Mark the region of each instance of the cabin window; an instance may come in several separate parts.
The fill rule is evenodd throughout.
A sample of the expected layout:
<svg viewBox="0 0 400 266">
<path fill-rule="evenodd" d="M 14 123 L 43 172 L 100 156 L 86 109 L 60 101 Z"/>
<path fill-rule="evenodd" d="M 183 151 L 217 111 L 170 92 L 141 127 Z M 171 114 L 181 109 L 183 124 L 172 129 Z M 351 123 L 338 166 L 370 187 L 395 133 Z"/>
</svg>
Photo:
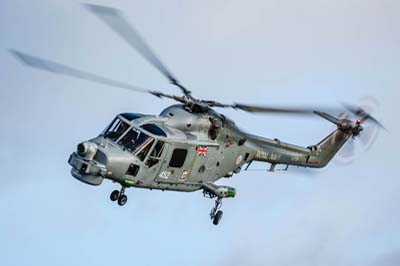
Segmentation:
<svg viewBox="0 0 400 266">
<path fill-rule="evenodd" d="M 175 149 L 173 152 L 170 163 L 169 164 L 170 167 L 179 168 L 183 166 L 187 155 L 187 150 L 185 149 Z"/>
</svg>

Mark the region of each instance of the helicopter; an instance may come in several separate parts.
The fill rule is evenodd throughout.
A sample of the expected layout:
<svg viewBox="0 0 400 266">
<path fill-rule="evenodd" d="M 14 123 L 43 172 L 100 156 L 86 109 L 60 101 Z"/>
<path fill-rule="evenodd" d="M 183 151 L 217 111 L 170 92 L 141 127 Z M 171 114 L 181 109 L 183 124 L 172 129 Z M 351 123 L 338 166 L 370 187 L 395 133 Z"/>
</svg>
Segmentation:
<svg viewBox="0 0 400 266">
<path fill-rule="evenodd" d="M 223 198 L 235 198 L 236 188 L 215 184 L 218 179 L 231 177 L 241 172 L 244 167 L 248 168 L 254 162 L 270 163 L 269 171 L 274 171 L 277 165 L 284 165 L 286 171 L 289 166 L 316 168 L 325 167 L 348 140 L 359 136 L 363 130 L 362 124 L 367 120 L 383 128 L 382 124 L 362 108 L 344 104 L 344 109 L 358 117 L 354 122 L 345 116 L 339 118 L 330 114 L 340 109 L 318 110 L 311 108 L 280 108 L 268 106 L 258 106 L 238 103 L 227 104 L 212 100 L 196 99 L 188 89 L 181 84 L 119 10 L 109 7 L 90 4 L 84 4 L 87 9 L 113 30 L 182 92 L 182 96 L 172 95 L 127 84 L 14 50 L 9 51 L 24 64 L 37 69 L 143 93 L 176 101 L 177 103 L 166 108 L 158 115 L 149 115 L 131 112 L 118 114 L 115 118 L 98 136 L 80 143 L 68 159 L 73 177 L 87 184 L 99 186 L 106 178 L 121 185 L 121 189 L 112 191 L 110 199 L 117 202 L 119 206 L 124 206 L 128 200 L 125 190 L 131 187 L 160 190 L 190 192 L 202 190 L 205 197 L 216 200 L 210 213 L 210 217 L 214 225 L 218 225 L 223 215 L 221 208 Z M 250 134 L 240 130 L 233 120 L 216 111 L 215 108 L 230 108 L 255 113 L 298 115 L 317 115 L 327 120 L 335 125 L 335 130 L 317 144 L 304 147 Z"/>
</svg>

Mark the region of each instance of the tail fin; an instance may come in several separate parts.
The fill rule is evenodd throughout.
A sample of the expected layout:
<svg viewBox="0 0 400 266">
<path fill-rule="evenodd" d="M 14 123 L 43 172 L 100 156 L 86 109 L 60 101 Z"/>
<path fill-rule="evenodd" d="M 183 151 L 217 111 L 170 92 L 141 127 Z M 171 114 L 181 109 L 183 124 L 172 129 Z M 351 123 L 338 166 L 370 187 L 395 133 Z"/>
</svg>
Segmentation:
<svg viewBox="0 0 400 266">
<path fill-rule="evenodd" d="M 351 137 L 358 136 L 363 129 L 361 125 L 361 121 L 357 120 L 356 122 L 346 119 L 339 119 L 333 116 L 326 113 L 322 112 L 315 111 L 316 114 L 336 125 L 337 129 L 317 144 L 309 147 L 311 150 L 311 154 L 307 162 L 307 166 L 312 167 L 321 168 L 327 165 L 347 141 Z"/>
</svg>

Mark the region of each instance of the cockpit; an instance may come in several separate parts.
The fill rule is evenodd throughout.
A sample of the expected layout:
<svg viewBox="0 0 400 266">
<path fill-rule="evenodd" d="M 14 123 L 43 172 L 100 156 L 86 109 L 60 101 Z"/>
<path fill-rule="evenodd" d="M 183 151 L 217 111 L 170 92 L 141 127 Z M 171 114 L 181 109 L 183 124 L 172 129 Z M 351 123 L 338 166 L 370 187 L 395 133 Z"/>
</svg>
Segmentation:
<svg viewBox="0 0 400 266">
<path fill-rule="evenodd" d="M 154 142 L 154 138 L 153 138 L 149 136 L 137 129 L 133 127 L 128 130 L 128 131 L 123 137 L 119 139 L 118 144 L 123 147 L 123 149 L 127 150 L 135 155 L 141 160 L 143 161 Z"/>
<path fill-rule="evenodd" d="M 148 154 L 149 155 L 145 163 L 148 167 L 150 167 L 158 163 L 164 149 L 165 142 L 157 139 L 157 136 L 166 137 L 166 133 L 155 124 L 146 124 L 138 128 L 129 124 L 118 115 L 102 134 L 105 139 L 108 139 L 119 145 L 122 149 L 131 153 L 141 161 L 145 160 Z M 149 135 L 151 134 L 156 136 L 154 137 Z M 124 118 L 126 118 L 125 116 L 120 115 Z M 140 117 L 138 115 L 135 119 Z"/>
</svg>

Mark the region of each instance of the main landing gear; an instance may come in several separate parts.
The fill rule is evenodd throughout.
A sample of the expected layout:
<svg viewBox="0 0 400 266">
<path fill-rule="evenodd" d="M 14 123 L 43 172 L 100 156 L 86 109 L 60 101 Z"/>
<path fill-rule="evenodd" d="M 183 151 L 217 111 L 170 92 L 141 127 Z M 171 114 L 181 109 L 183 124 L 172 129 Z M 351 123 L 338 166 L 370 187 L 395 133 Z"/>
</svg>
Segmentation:
<svg viewBox="0 0 400 266">
<path fill-rule="evenodd" d="M 207 183 L 203 184 L 203 193 L 204 197 L 211 198 L 211 199 L 216 198 L 215 202 L 215 206 L 213 208 L 210 213 L 210 216 L 213 221 L 213 225 L 218 225 L 221 219 L 222 219 L 223 213 L 220 209 L 222 205 L 222 199 L 225 198 L 231 198 L 235 197 L 236 193 L 236 192 L 235 188 L 226 186 L 219 186 L 213 183 Z"/>
<path fill-rule="evenodd" d="M 218 225 L 220 221 L 221 220 L 223 215 L 223 211 L 222 210 L 218 210 L 222 207 L 222 198 L 220 197 L 218 197 L 215 202 L 215 206 L 212 209 L 210 213 L 210 217 L 213 221 L 213 222 L 214 225 Z"/>
<path fill-rule="evenodd" d="M 203 192 L 204 197 L 212 199 L 214 198 L 218 198 L 215 200 L 215 204 L 210 213 L 210 217 L 213 222 L 214 225 L 218 225 L 223 215 L 223 211 L 219 209 L 222 207 L 222 197 L 218 196 L 217 196 L 214 194 L 205 190 Z"/>
<path fill-rule="evenodd" d="M 125 187 L 122 187 L 120 191 L 116 190 L 113 191 L 110 196 L 110 200 L 113 201 L 117 201 L 118 203 L 118 205 L 123 206 L 127 203 L 128 199 L 128 197 L 124 194 L 125 192 Z"/>
</svg>

